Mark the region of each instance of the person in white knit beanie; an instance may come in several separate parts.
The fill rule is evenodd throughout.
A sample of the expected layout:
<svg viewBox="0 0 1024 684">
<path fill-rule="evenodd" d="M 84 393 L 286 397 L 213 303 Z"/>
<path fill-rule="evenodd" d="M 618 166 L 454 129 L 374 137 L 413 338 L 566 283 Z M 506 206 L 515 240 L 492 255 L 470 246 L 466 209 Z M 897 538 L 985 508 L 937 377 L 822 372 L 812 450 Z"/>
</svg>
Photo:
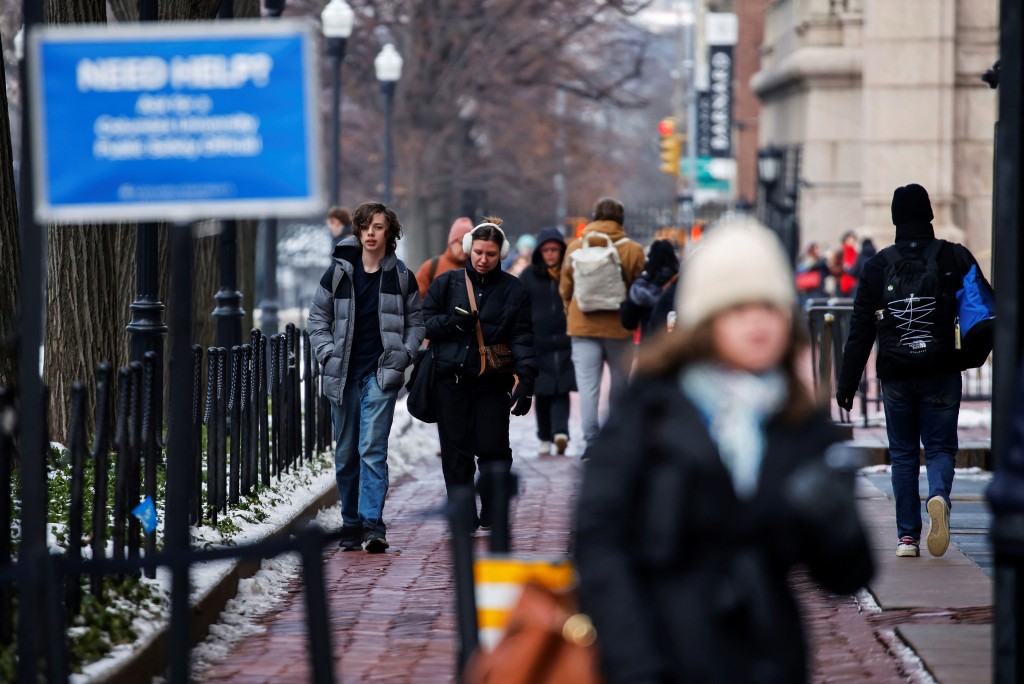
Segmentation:
<svg viewBox="0 0 1024 684">
<path fill-rule="evenodd" d="M 642 349 L 638 372 L 588 451 L 578 502 L 575 534 L 580 603 L 601 636 L 601 670 L 608 684 L 710 682 L 808 682 L 808 656 L 799 614 L 787 577 L 797 565 L 831 593 L 853 593 L 866 584 L 873 572 L 872 554 L 855 505 L 853 475 L 828 467 L 823 454 L 842 438 L 827 416 L 816 408 L 795 369 L 801 342 L 794 278 L 778 239 L 764 227 L 746 218 L 713 227 L 685 265 L 679 287 L 676 328 Z"/>
</svg>

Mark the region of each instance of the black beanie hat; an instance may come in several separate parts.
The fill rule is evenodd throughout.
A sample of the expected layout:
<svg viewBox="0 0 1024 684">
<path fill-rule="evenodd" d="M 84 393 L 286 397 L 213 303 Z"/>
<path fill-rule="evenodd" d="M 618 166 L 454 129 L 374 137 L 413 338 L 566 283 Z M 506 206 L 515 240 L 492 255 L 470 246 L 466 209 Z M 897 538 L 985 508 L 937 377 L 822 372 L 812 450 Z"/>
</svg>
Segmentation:
<svg viewBox="0 0 1024 684">
<path fill-rule="evenodd" d="M 931 221 L 934 217 L 928 194 L 925 188 L 917 184 L 911 184 L 899 187 L 894 191 L 891 208 L 892 220 L 894 225 L 918 222 L 926 223 Z"/>
</svg>

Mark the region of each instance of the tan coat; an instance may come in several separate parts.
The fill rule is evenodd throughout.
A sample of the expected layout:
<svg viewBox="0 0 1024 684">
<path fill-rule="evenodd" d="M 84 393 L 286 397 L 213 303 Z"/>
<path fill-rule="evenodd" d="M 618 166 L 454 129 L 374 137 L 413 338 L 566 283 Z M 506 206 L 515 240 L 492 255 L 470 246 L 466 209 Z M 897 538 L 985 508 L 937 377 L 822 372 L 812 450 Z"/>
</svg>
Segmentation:
<svg viewBox="0 0 1024 684">
<path fill-rule="evenodd" d="M 632 336 L 633 332 L 622 327 L 619 310 L 582 313 L 573 298 L 574 286 L 574 278 L 570 255 L 582 246 L 582 238 L 577 238 L 570 243 L 565 253 L 559 289 L 567 314 L 567 334 L 571 336 L 626 339 Z M 637 242 L 629 241 L 617 246 L 622 266 L 627 291 L 637 277 L 642 273 L 645 261 L 644 250 Z M 622 226 L 614 221 L 594 221 L 585 228 L 582 235 L 590 233 L 603 233 L 615 241 L 627 236 Z"/>
</svg>

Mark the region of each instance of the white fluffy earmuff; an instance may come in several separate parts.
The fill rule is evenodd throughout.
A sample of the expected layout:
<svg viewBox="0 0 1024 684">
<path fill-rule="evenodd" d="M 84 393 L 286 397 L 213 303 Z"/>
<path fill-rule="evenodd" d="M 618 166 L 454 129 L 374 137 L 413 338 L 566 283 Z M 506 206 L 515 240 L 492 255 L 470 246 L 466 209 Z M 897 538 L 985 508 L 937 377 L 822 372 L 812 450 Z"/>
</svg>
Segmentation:
<svg viewBox="0 0 1024 684">
<path fill-rule="evenodd" d="M 488 222 L 484 222 L 474 227 L 474 229 L 465 235 L 462 242 L 463 250 L 467 256 L 471 253 L 472 243 L 477 238 L 473 236 L 479 228 L 486 227 L 493 227 L 502 235 L 502 243 L 500 247 L 499 256 L 502 260 L 506 258 L 510 250 L 510 243 L 502 229 L 498 225 Z"/>
</svg>

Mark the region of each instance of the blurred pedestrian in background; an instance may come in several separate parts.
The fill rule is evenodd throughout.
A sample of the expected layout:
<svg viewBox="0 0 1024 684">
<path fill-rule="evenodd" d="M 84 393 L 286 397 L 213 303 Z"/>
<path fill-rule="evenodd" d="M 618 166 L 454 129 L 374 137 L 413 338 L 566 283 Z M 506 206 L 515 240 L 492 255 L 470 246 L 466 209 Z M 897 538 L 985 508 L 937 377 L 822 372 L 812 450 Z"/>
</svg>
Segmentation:
<svg viewBox="0 0 1024 684">
<path fill-rule="evenodd" d="M 349 210 L 345 207 L 333 206 L 329 209 L 326 221 L 328 227 L 332 238 L 331 253 L 333 254 L 334 249 L 344 238 L 353 234 L 351 223 L 351 216 Z"/>
<path fill-rule="evenodd" d="M 532 256 L 532 264 L 519 276 L 530 295 L 538 376 L 534 387 L 535 409 L 540 444 L 538 453 L 543 456 L 549 455 L 553 445 L 560 456 L 565 453 L 569 440 L 570 392 L 577 390 L 571 354 L 571 343 L 566 333 L 566 316 L 562 300 L 558 290 L 566 243 L 558 229 L 547 228 L 537 236 L 537 245 Z"/>
<path fill-rule="evenodd" d="M 841 254 L 839 260 L 840 271 L 836 274 L 838 281 L 837 296 L 852 298 L 857 284 L 857 280 L 855 268 L 859 254 L 856 234 L 852 231 L 846 231 L 842 237 Z"/>
<path fill-rule="evenodd" d="M 807 246 L 797 263 L 795 280 L 799 297 L 802 305 L 809 299 L 826 297 L 826 280 L 830 274 L 829 265 L 821 254 L 818 243 L 812 241 Z"/>
<path fill-rule="evenodd" d="M 464 268 L 466 264 L 466 254 L 463 249 L 463 237 L 473 229 L 472 219 L 466 217 L 460 217 L 452 223 L 448 236 L 447 249 L 441 254 L 425 261 L 418 270 L 416 276 L 421 296 L 425 299 L 427 291 L 431 283 L 440 275 L 450 270 Z"/>
<path fill-rule="evenodd" d="M 873 571 L 872 557 L 855 505 L 853 476 L 826 466 L 825 452 L 842 437 L 825 414 L 816 410 L 796 371 L 801 340 L 792 272 L 778 238 L 750 218 L 741 218 L 714 228 L 684 266 L 678 290 L 676 330 L 642 350 L 637 374 L 588 452 L 578 506 L 576 531 L 581 607 L 594 620 L 607 684 L 719 682 L 791 684 L 808 681 L 808 655 L 798 609 L 788 581 L 789 571 L 801 565 L 828 591 L 850 593 L 865 585 Z"/>
<path fill-rule="evenodd" d="M 854 266 L 851 273 L 857 280 L 857 284 L 850 295 L 855 298 L 861 282 L 866 264 L 878 251 L 873 242 L 870 238 L 864 238 Z"/>
<path fill-rule="evenodd" d="M 623 327 L 629 330 L 640 330 L 641 340 L 649 335 L 652 330 L 651 321 L 652 312 L 662 294 L 675 283 L 679 276 L 679 259 L 671 242 L 667 240 L 655 240 L 649 248 L 643 271 L 630 287 L 626 300 L 622 304 L 620 315 Z"/>
<path fill-rule="evenodd" d="M 466 267 L 445 272 L 430 285 L 424 306 L 426 334 L 436 355 L 434 368 L 438 426 L 444 480 L 450 497 L 454 487 L 472 485 L 477 462 L 499 464 L 508 472 L 512 462 L 509 435 L 509 414 L 525 415 L 531 407 L 535 379 L 537 374 L 529 295 L 524 285 L 516 278 L 501 270 L 499 260 L 509 252 L 509 244 L 500 226 L 500 218 L 487 218 L 463 237 L 463 249 L 468 255 Z M 508 366 L 497 372 L 482 372 L 481 336 L 484 344 L 493 347 L 504 345 L 510 357 Z M 481 491 L 477 526 L 488 529 L 492 524 L 491 492 Z"/>
<path fill-rule="evenodd" d="M 592 220 L 582 232 L 582 237 L 572 241 L 567 248 L 561 273 L 560 292 L 567 314 L 567 332 L 570 337 L 585 441 L 588 447 L 599 430 L 599 399 L 604 368 L 607 363 L 611 379 L 610 393 L 613 398 L 622 392 L 627 382 L 631 361 L 631 333 L 621 324 L 620 309 L 630 287 L 643 270 L 645 259 L 643 247 L 629 239 L 624 228 L 625 209 L 619 201 L 612 198 L 602 198 L 596 203 Z M 588 259 L 588 277 L 577 282 L 574 265 L 576 251 L 587 257 L 596 251 L 599 259 Z M 610 289 L 617 291 L 615 301 L 607 297 Z M 617 260 L 607 253 L 611 250 L 617 251 Z"/>
<path fill-rule="evenodd" d="M 536 238 L 531 234 L 527 233 L 519 236 L 516 242 L 515 252 L 511 254 L 502 261 L 502 269 L 517 277 L 532 263 L 533 254 L 536 247 Z"/>
<path fill-rule="evenodd" d="M 420 295 L 405 264 L 394 255 L 403 231 L 395 212 L 383 204 L 371 202 L 360 205 L 354 213 L 355 235 L 343 239 L 334 250 L 334 262 L 325 272 L 313 298 L 307 324 L 314 353 L 324 372 L 324 394 L 331 402 L 335 442 L 335 467 L 343 523 L 340 547 L 346 551 L 358 550 L 365 541 L 367 552 L 378 553 L 387 550 L 386 527 L 382 514 L 389 483 L 387 458 L 389 437 L 399 388 L 405 383 L 405 371 L 422 343 L 424 332 Z"/>
</svg>

